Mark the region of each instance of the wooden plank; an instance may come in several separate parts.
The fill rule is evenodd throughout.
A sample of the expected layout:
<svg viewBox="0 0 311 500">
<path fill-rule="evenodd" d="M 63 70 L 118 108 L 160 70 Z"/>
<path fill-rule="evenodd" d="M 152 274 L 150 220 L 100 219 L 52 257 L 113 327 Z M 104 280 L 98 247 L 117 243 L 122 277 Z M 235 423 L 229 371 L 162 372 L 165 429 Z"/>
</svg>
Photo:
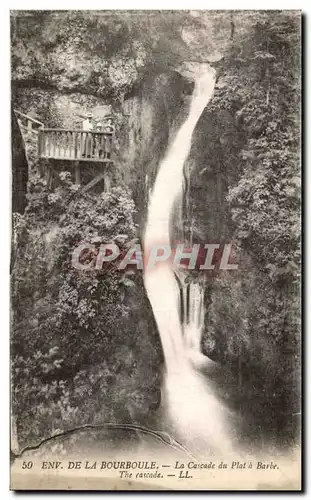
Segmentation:
<svg viewBox="0 0 311 500">
<path fill-rule="evenodd" d="M 94 159 L 97 159 L 99 156 L 99 136 L 96 134 L 94 134 L 94 149 L 93 147 L 94 155 Z"/>
<path fill-rule="evenodd" d="M 72 158 L 73 156 L 73 133 L 71 132 L 69 132 L 69 157 Z"/>
<path fill-rule="evenodd" d="M 107 142 L 107 138 L 106 135 L 103 139 L 103 154 L 104 158 L 106 158 Z"/>
<path fill-rule="evenodd" d="M 53 133 L 49 133 L 51 134 L 48 134 L 48 155 L 50 158 L 51 154 L 51 147 L 52 137 Z"/>
<path fill-rule="evenodd" d="M 46 156 L 46 135 L 41 131 L 42 138 L 41 140 L 43 155 Z"/>
<path fill-rule="evenodd" d="M 78 134 L 79 138 L 79 145 L 78 158 L 82 158 L 84 143 L 84 136 L 83 132 L 80 131 Z"/>
<path fill-rule="evenodd" d="M 86 158 L 87 158 L 89 153 L 88 150 L 88 134 L 86 131 L 84 134 L 84 149 L 83 153 L 84 153 Z"/>
<path fill-rule="evenodd" d="M 93 187 L 100 181 L 105 178 L 106 174 L 105 172 L 102 172 L 99 174 L 86 185 L 78 192 L 81 193 L 81 194 L 86 192 Z"/>
<path fill-rule="evenodd" d="M 73 132 L 77 132 L 79 133 L 86 132 L 80 129 L 70 129 L 52 128 L 45 128 L 43 129 L 47 132 L 69 132 L 67 131 Z M 106 132 L 98 131 L 94 132 L 91 131 L 87 132 L 87 133 L 92 134 L 97 134 L 105 136 L 112 136 L 115 134 L 112 132 Z"/>
<path fill-rule="evenodd" d="M 65 138 L 65 134 L 58 133 L 58 153 L 60 158 L 64 157 Z"/>
<path fill-rule="evenodd" d="M 102 146 L 102 136 L 98 135 L 97 137 L 98 147 L 98 160 L 101 156 Z"/>
<path fill-rule="evenodd" d="M 100 159 L 103 155 L 103 137 L 100 135 L 98 135 L 98 159 Z"/>
<path fill-rule="evenodd" d="M 66 157 L 67 157 L 68 153 L 69 143 L 68 137 L 68 133 L 67 131 L 64 135 L 63 146 L 63 156 Z"/>
<path fill-rule="evenodd" d="M 74 158 L 77 158 L 78 152 L 78 139 L 79 135 L 77 133 L 73 132 L 74 138 Z"/>
<path fill-rule="evenodd" d="M 78 157 L 77 160 L 80 162 L 92 162 L 96 163 L 109 164 L 107 163 L 113 164 L 114 162 L 114 160 L 106 158 L 87 158 L 81 157 L 83 158 Z M 67 158 L 69 157 L 63 158 L 65 157 L 61 158 L 58 157 L 54 159 L 57 160 L 72 161 L 75 159 L 71 158 Z"/>
<path fill-rule="evenodd" d="M 65 156 L 69 158 L 70 158 L 71 154 L 70 156 L 70 132 L 67 131 L 66 137 L 67 135 L 66 143 L 67 141 L 66 150 Z"/>
<path fill-rule="evenodd" d="M 85 136 L 84 132 L 83 132 L 79 134 L 80 136 L 80 149 L 78 157 L 79 158 L 81 159 L 84 153 L 85 141 Z"/>
<path fill-rule="evenodd" d="M 93 134 L 89 134 L 89 143 L 90 149 L 89 154 L 92 159 L 93 154 L 94 144 L 94 136 Z"/>
</svg>

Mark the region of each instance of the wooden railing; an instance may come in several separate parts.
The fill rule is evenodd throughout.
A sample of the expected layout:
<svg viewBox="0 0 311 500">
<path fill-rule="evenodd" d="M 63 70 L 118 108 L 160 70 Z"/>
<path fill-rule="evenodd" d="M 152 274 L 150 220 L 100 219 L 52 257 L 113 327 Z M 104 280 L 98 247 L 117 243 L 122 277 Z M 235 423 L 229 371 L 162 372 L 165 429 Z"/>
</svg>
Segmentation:
<svg viewBox="0 0 311 500">
<path fill-rule="evenodd" d="M 38 154 L 40 158 L 48 158 L 74 160 L 110 161 L 111 161 L 113 142 L 113 132 L 89 132 L 78 130 L 70 130 L 47 128 L 39 129 L 38 142 Z"/>
<path fill-rule="evenodd" d="M 38 134 L 38 129 L 43 128 L 43 123 L 36 119 L 17 110 L 14 110 L 15 114 L 16 114 L 19 125 L 23 130 L 37 134 Z"/>
</svg>

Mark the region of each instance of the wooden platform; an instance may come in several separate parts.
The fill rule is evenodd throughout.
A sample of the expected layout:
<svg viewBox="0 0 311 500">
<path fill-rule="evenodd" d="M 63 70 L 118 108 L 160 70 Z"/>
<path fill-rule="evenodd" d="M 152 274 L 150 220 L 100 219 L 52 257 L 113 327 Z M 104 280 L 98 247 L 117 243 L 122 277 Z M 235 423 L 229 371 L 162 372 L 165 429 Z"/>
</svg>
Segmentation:
<svg viewBox="0 0 311 500">
<path fill-rule="evenodd" d="M 108 132 L 72 130 L 58 129 L 43 128 L 38 130 L 38 158 L 61 160 L 78 161 L 109 163 L 114 163 L 111 158 L 113 143 L 113 132 Z"/>
<path fill-rule="evenodd" d="M 41 155 L 40 158 L 50 160 L 48 159 L 56 160 L 67 161 L 74 162 L 72 161 L 79 162 L 95 162 L 108 164 L 112 164 L 113 160 L 112 159 L 104 158 L 99 158 L 91 157 L 87 158 L 83 157 L 76 158 L 61 156 L 45 156 Z"/>
</svg>

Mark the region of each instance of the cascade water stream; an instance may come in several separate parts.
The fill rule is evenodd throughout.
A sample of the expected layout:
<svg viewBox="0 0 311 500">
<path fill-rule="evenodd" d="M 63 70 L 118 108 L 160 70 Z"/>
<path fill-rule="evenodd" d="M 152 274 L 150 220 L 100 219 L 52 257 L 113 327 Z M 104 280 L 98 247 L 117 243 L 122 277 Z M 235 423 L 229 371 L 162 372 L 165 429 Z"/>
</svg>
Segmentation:
<svg viewBox="0 0 311 500">
<path fill-rule="evenodd" d="M 180 439 L 193 450 L 217 454 L 231 453 L 231 443 L 226 410 L 213 392 L 206 377 L 199 368 L 209 360 L 201 353 L 200 348 L 204 314 L 203 293 L 198 284 L 185 285 L 182 273 L 178 276 L 182 291 L 181 293 L 172 264 L 168 259 L 151 268 L 145 267 L 144 283 L 153 311 L 161 339 L 165 360 L 165 372 L 163 377 L 162 404 L 166 420 L 170 422 Z M 215 84 L 215 71 L 207 64 L 199 64 L 195 76 L 195 85 L 187 118 L 181 126 L 169 147 L 165 156 L 160 165 L 149 203 L 147 221 L 144 238 L 144 251 L 147 256 L 154 245 L 170 245 L 171 236 L 170 232 L 174 203 L 183 193 L 183 168 L 190 151 L 193 132 L 202 113 L 212 96 Z M 182 318 L 180 312 L 182 306 L 185 313 Z"/>
</svg>

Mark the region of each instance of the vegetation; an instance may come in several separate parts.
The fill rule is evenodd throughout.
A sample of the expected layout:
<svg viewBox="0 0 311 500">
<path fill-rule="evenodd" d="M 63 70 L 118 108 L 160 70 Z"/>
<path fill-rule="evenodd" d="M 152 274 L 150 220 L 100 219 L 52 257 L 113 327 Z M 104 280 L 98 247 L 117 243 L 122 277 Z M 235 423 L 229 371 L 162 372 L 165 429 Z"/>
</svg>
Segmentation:
<svg viewBox="0 0 311 500">
<path fill-rule="evenodd" d="M 159 356 L 159 346 L 155 340 L 151 314 L 142 293 L 141 276 L 122 273 L 112 264 L 109 269 L 84 271 L 75 269 L 71 263 L 72 251 L 81 242 L 107 243 L 113 241 L 123 249 L 136 234 L 133 220 L 134 206 L 125 188 L 115 187 L 110 192 L 96 196 L 86 193 L 67 203 L 78 187 L 71 183 L 70 172 L 60 172 L 59 186 L 51 192 L 39 176 L 34 176 L 29 186 L 30 200 L 24 217 L 18 219 L 15 228 L 17 236 L 15 262 L 12 279 L 12 307 L 14 311 L 12 337 L 13 410 L 18 416 L 17 424 L 20 442 L 46 437 L 60 430 L 85 423 L 140 420 L 151 406 L 157 404 L 158 397 L 157 360 Z M 135 316 L 142 315 L 138 321 Z M 89 260 L 95 256 L 86 256 Z"/>
<path fill-rule="evenodd" d="M 235 124 L 228 138 L 222 125 L 215 133 L 215 140 L 223 139 L 220 160 L 214 159 L 216 171 L 226 172 L 227 204 L 226 209 L 233 241 L 240 254 L 240 270 L 233 274 L 225 273 L 214 282 L 211 291 L 211 301 L 206 320 L 209 338 L 204 339 L 207 351 L 214 347 L 213 355 L 227 364 L 231 364 L 238 378 L 238 386 L 245 399 L 252 401 L 252 411 L 272 434 L 293 430 L 292 413 L 299 412 L 297 384 L 299 371 L 300 333 L 299 321 L 300 315 L 299 287 L 300 279 L 300 176 L 299 143 L 299 31 L 297 19 L 286 13 L 275 13 L 272 18 L 263 14 L 246 38 L 237 39 L 220 70 L 225 83 L 216 93 L 209 112 L 219 114 L 225 109 L 232 117 L 228 124 Z M 234 137 L 238 138 L 234 148 L 231 141 Z"/>
</svg>

